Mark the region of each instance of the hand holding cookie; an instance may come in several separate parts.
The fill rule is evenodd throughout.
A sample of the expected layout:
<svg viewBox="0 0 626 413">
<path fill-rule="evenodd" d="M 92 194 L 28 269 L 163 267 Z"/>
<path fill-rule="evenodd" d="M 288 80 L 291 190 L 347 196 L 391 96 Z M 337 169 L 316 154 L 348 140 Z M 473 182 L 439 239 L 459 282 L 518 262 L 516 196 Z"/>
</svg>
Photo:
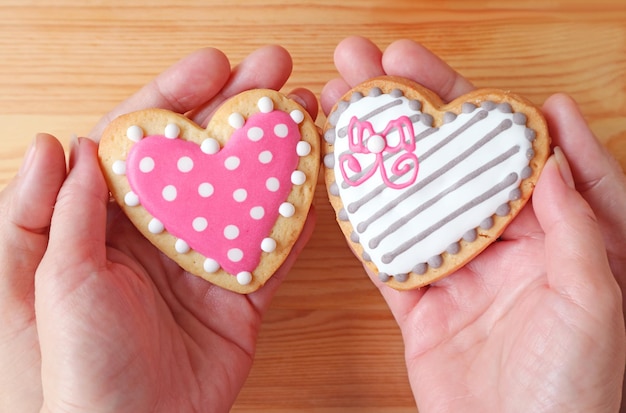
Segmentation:
<svg viewBox="0 0 626 413">
<path fill-rule="evenodd" d="M 72 146 L 67 177 L 63 149 L 54 137 L 42 134 L 36 140 L 18 177 L 3 191 L 0 199 L 2 279 L 4 284 L 1 306 L 3 314 L 12 314 L 0 340 L 1 408 L 8 411 L 60 410 L 82 412 L 105 409 L 118 412 L 171 411 L 204 411 L 208 403 L 213 411 L 229 410 L 251 367 L 261 315 L 311 233 L 314 219 L 308 208 L 311 183 L 290 180 L 297 169 L 311 176 L 316 175 L 316 141 L 309 128 L 318 106 L 312 92 L 297 89 L 289 100 L 271 89 L 281 89 L 291 72 L 291 58 L 285 50 L 276 46 L 259 49 L 232 70 L 226 57 L 219 50 L 205 49 L 186 57 L 103 118 L 90 136 L 98 141 L 105 127 L 125 113 L 154 108 L 168 111 L 164 127 L 152 131 L 149 119 L 136 117 L 133 123 L 148 134 L 170 136 L 174 122 L 180 129 L 175 141 L 166 137 L 170 145 L 185 145 L 188 132 L 200 134 L 226 100 L 249 89 L 269 89 L 246 107 L 234 104 L 244 131 L 269 125 L 268 144 L 280 140 L 288 142 L 289 186 L 271 210 L 257 211 L 250 219 L 273 216 L 260 240 L 273 239 L 250 249 L 259 256 L 273 248 L 280 257 L 269 264 L 263 276 L 257 275 L 254 263 L 244 269 L 254 277 L 237 281 L 236 274 L 223 275 L 236 286 L 265 287 L 246 296 L 223 289 L 185 271 L 148 241 L 109 197 L 109 191 L 99 165 L 96 143 L 81 137 Z M 290 221 L 279 213 L 281 204 L 292 203 L 297 222 L 287 238 L 271 230 L 276 221 Z M 258 169 L 283 154 L 255 148 Z M 209 195 L 208 185 L 196 186 L 196 196 Z M 237 231 L 220 228 L 219 235 L 233 238 Z M 259 109 L 258 101 L 269 96 L 275 107 L 264 105 Z M 269 191 L 286 182 L 269 180 Z M 179 253 L 182 243 L 172 243 L 170 252 Z M 226 157 L 219 168 L 236 165 Z M 123 144 L 133 144 L 124 128 Z M 197 248 L 190 238 L 176 237 Z M 299 193 L 290 199 L 292 185 Z M 148 204 L 146 195 L 141 196 L 142 203 Z M 214 180 L 215 194 L 220 189 Z M 180 184 L 180 178 L 168 184 Z M 278 176 L 265 176 L 265 181 Z"/>
<path fill-rule="evenodd" d="M 421 250 L 433 249 L 433 241 L 408 254 L 419 261 L 398 269 L 385 262 L 385 255 L 372 250 L 381 236 L 367 233 L 372 216 L 380 220 L 386 205 L 369 206 L 382 192 L 407 191 L 393 188 L 411 180 L 414 172 L 422 173 L 420 161 L 399 165 L 387 183 L 381 176 L 385 169 L 393 172 L 394 148 L 406 146 L 400 138 L 390 147 L 375 145 L 370 137 L 408 128 L 414 117 L 423 117 L 421 109 L 435 101 L 435 108 L 455 106 L 467 96 L 475 96 L 473 85 L 422 46 L 407 40 L 394 42 L 383 52 L 366 39 L 354 37 L 341 42 L 335 52 L 335 63 L 342 78 L 330 81 L 322 91 L 322 107 L 329 116 L 326 156 L 327 178 L 330 197 L 347 240 L 382 293 L 403 332 L 410 381 L 420 411 L 510 411 L 523 406 L 524 411 L 543 411 L 557 404 L 562 411 L 607 409 L 615 412 L 620 402 L 625 346 L 624 325 L 619 284 L 625 279 L 626 181 L 623 174 L 592 135 L 570 98 L 556 95 L 547 101 L 543 110 L 556 148 L 538 178 L 532 199 L 505 228 L 497 231 L 498 240 L 491 239 L 483 251 L 457 267 L 445 278 L 428 274 L 429 267 L 441 267 L 470 244 L 461 236 L 461 249 L 446 250 L 449 241 L 457 245 L 458 234 L 422 257 Z M 397 207 L 396 220 L 419 208 L 417 199 L 404 194 L 382 197 L 393 208 Z M 444 222 L 444 218 L 427 218 L 405 240 L 389 244 L 391 248 L 419 241 L 417 237 Z M 375 79 L 387 75 L 410 80 L 422 86 L 406 88 L 392 79 Z M 445 127 L 445 116 L 428 108 L 424 111 Z M 378 183 L 360 195 L 351 196 L 370 180 Z M 384 128 L 400 115 L 408 118 L 407 122 Z M 382 109 L 356 110 L 379 97 L 374 106 Z M 415 288 L 424 275 L 427 286 L 400 292 L 396 289 Z M 381 235 L 396 229 L 391 223 L 382 225 Z M 405 208 L 390 199 L 412 199 Z M 429 97 L 427 92 L 414 92 L 424 86 L 439 97 Z M 452 212 L 468 200 L 448 204 Z M 459 117 L 463 110 L 451 113 L 448 124 Z M 419 203 L 439 197 L 435 191 Z M 368 216 L 358 216 L 366 208 L 371 212 Z M 439 257 L 428 265 L 428 257 Z M 390 111 L 396 111 L 394 116 L 384 117 Z M 494 161 L 486 159 L 482 167 Z M 571 172 L 566 157 L 572 161 Z"/>
</svg>

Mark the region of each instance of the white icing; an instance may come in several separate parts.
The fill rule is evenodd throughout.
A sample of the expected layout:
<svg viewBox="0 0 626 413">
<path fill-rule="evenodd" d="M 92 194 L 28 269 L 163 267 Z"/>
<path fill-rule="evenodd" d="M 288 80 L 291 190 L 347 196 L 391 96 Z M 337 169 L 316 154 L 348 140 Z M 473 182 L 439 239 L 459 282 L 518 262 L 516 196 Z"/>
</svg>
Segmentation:
<svg viewBox="0 0 626 413">
<path fill-rule="evenodd" d="M 179 171 L 183 173 L 187 173 L 191 171 L 193 169 L 194 165 L 193 161 L 190 157 L 186 156 L 182 156 L 177 162 L 177 167 Z"/>
<path fill-rule="evenodd" d="M 212 138 L 206 138 L 201 144 L 201 150 L 202 152 L 210 155 L 215 154 L 219 152 L 220 148 L 219 142 L 216 139 Z"/>
<path fill-rule="evenodd" d="M 208 273 L 213 273 L 217 272 L 220 268 L 220 267 L 219 263 L 215 260 L 210 258 L 206 258 L 203 264 L 203 269 Z"/>
<path fill-rule="evenodd" d="M 308 142 L 304 141 L 299 141 L 296 147 L 296 151 L 299 156 L 302 157 L 309 155 L 311 151 L 311 146 Z"/>
<path fill-rule="evenodd" d="M 377 97 L 365 97 L 351 104 L 338 116 L 335 128 L 334 153 L 334 176 L 348 217 L 357 234 L 366 254 L 382 273 L 394 275 L 410 272 L 415 265 L 423 263 L 445 251 L 447 247 L 461 239 L 466 231 L 478 227 L 483 220 L 493 215 L 498 207 L 508 202 L 511 190 L 519 186 L 521 172 L 528 164 L 527 152 L 532 148 L 531 142 L 525 138 L 525 125 L 512 124 L 510 128 L 497 135 L 494 139 L 453 165 L 451 169 L 402 201 L 396 200 L 433 173 L 469 148 L 490 131 L 494 129 L 504 120 L 513 118 L 513 114 L 500 112 L 496 109 L 489 111 L 486 118 L 468 128 L 467 132 L 424 159 L 424 155 L 479 112 L 480 108 L 471 113 L 460 113 L 455 120 L 440 126 L 439 131 L 417 141 L 415 150 L 419 163 L 417 180 L 414 185 L 399 190 L 384 186 L 380 193 L 354 211 L 350 211 L 350 205 L 359 201 L 363 194 L 369 194 L 384 184 L 381 173 L 377 172 L 359 186 L 347 186 L 342 175 L 339 158 L 340 154 L 349 152 L 348 137 L 337 137 L 338 132 L 347 126 L 353 116 L 362 117 L 373 110 L 393 101 L 401 100 L 401 104 L 366 119 L 372 124 L 376 133 L 381 133 L 391 120 L 420 113 L 410 109 L 408 99 L 381 95 Z M 377 247 L 371 248 L 368 244 L 382 232 L 390 228 L 401 218 L 408 217 L 419 206 L 437 197 L 444 190 L 515 145 L 520 145 L 519 150 L 506 161 L 506 168 L 492 168 L 471 180 L 471 185 L 463 184 L 452 193 L 438 200 L 407 222 L 403 227 L 382 239 Z M 519 174 L 514 182 L 507 186 L 490 199 L 453 218 L 421 241 L 410 242 L 411 246 L 388 263 L 383 262 L 383 256 L 453 213 L 460 207 L 503 180 L 512 172 Z M 395 203 L 392 209 L 362 231 L 358 230 L 359 223 L 365 222 L 376 213 L 380 207 L 389 203 Z M 398 146 L 400 137 L 395 129 L 386 136 L 389 146 Z M 412 124 L 416 137 L 429 128 L 422 121 L 418 120 Z M 355 155 L 364 169 L 374 159 L 374 155 L 360 155 Z M 385 167 L 390 176 L 394 157 L 385 161 Z M 379 144 L 371 144 L 377 149 Z"/>
<path fill-rule="evenodd" d="M 247 198 L 247 192 L 245 189 L 241 188 L 234 191 L 233 196 L 234 200 L 238 202 L 244 202 Z"/>
<path fill-rule="evenodd" d="M 241 285 L 249 285 L 252 280 L 252 274 L 249 272 L 245 271 L 237 274 L 236 278 L 238 283 Z"/>
<path fill-rule="evenodd" d="M 224 164 L 225 168 L 231 171 L 235 170 L 236 169 L 240 166 L 241 162 L 240 158 L 236 156 L 230 156 L 225 160 Z"/>
<path fill-rule="evenodd" d="M 269 237 L 262 240 L 261 249 L 265 252 L 269 253 L 274 252 L 277 246 L 277 244 L 275 240 Z"/>
<path fill-rule="evenodd" d="M 235 225 L 229 225 L 225 227 L 224 232 L 224 237 L 228 240 L 234 240 L 238 238 L 240 233 L 240 232 L 239 228 Z"/>
<path fill-rule="evenodd" d="M 274 127 L 274 133 L 277 137 L 281 138 L 285 138 L 288 135 L 289 131 L 287 125 L 283 124 L 279 124 Z"/>
<path fill-rule="evenodd" d="M 264 208 L 261 206 L 257 206 L 250 209 L 250 216 L 254 219 L 258 220 L 262 219 L 265 214 Z"/>
<path fill-rule="evenodd" d="M 206 218 L 202 217 L 197 217 L 193 219 L 192 223 L 192 227 L 195 231 L 200 232 L 206 230 L 208 226 L 208 222 Z"/>
<path fill-rule="evenodd" d="M 260 111 L 264 113 L 268 113 L 272 111 L 274 109 L 274 105 L 272 99 L 266 96 L 263 97 L 258 100 L 258 107 Z"/>
<path fill-rule="evenodd" d="M 210 196 L 214 193 L 214 189 L 213 185 L 207 182 L 202 182 L 198 187 L 198 192 L 201 197 L 206 198 Z"/>
<path fill-rule="evenodd" d="M 179 253 L 184 254 L 190 251 L 190 246 L 185 241 L 181 239 L 177 239 L 175 243 L 175 250 Z"/>
<path fill-rule="evenodd" d="M 306 175 L 303 171 L 297 170 L 293 172 L 291 176 L 291 180 L 292 184 L 297 185 L 301 185 L 305 183 L 306 181 Z"/>
<path fill-rule="evenodd" d="M 267 150 L 260 153 L 258 158 L 260 163 L 264 164 L 268 164 L 272 161 L 273 157 L 273 155 L 271 151 Z"/>
<path fill-rule="evenodd" d="M 164 231 L 164 227 L 162 223 L 162 222 L 155 218 L 152 218 L 149 223 L 148 225 L 148 229 L 151 233 L 156 234 L 158 234 Z"/>
<path fill-rule="evenodd" d="M 285 202 L 280 205 L 279 210 L 280 215 L 287 218 L 292 217 L 295 213 L 295 206 L 289 202 Z"/>
<path fill-rule="evenodd" d="M 227 258 L 233 262 L 238 262 L 242 260 L 243 258 L 243 252 L 241 249 L 237 248 L 233 248 L 227 251 Z"/>
<path fill-rule="evenodd" d="M 179 126 L 173 123 L 168 123 L 170 124 L 167 124 L 164 132 L 164 136 L 169 139 L 177 139 L 180 133 L 180 129 Z"/>
<path fill-rule="evenodd" d="M 269 191 L 274 192 L 278 191 L 280 187 L 280 182 L 277 178 L 273 177 L 271 177 L 267 179 L 266 183 L 266 187 Z"/>
<path fill-rule="evenodd" d="M 245 119 L 244 118 L 240 113 L 233 113 L 228 117 L 228 122 L 230 126 L 236 129 L 239 129 L 243 127 L 245 123 Z"/>
<path fill-rule="evenodd" d="M 132 191 L 130 191 L 124 195 L 124 203 L 128 206 L 138 206 L 140 203 L 138 196 Z"/>
<path fill-rule="evenodd" d="M 177 190 L 175 186 L 173 185 L 168 185 L 164 187 L 162 191 L 162 195 L 163 199 L 170 202 L 175 200 L 177 196 Z"/>
<path fill-rule="evenodd" d="M 121 160 L 116 160 L 112 165 L 112 171 L 117 175 L 125 175 L 126 173 L 126 162 Z"/>
<path fill-rule="evenodd" d="M 303 112 L 297 109 L 290 112 L 290 116 L 292 119 L 292 120 L 298 124 L 302 123 L 304 121 L 305 117 Z"/>
<path fill-rule="evenodd" d="M 144 132 L 142 128 L 136 125 L 135 125 L 128 127 L 126 135 L 128 139 L 134 142 L 138 142 L 143 138 L 144 134 Z"/>
<path fill-rule="evenodd" d="M 264 132 L 262 128 L 258 127 L 252 127 L 247 131 L 247 136 L 250 140 L 255 142 L 258 141 L 263 138 Z"/>
</svg>

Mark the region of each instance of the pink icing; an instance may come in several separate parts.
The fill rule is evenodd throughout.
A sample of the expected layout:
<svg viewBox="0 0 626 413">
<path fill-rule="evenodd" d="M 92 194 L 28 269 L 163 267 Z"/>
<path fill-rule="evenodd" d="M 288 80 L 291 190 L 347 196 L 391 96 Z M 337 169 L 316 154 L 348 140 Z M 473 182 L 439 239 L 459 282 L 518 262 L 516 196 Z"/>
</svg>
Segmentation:
<svg viewBox="0 0 626 413">
<path fill-rule="evenodd" d="M 145 209 L 162 223 L 167 231 L 182 240 L 199 253 L 218 262 L 223 269 L 234 275 L 244 271 L 253 272 L 260 260 L 262 241 L 268 237 L 278 217 L 280 205 L 287 199 L 292 187 L 291 176 L 299 163 L 296 148 L 300 138 L 298 126 L 287 113 L 279 111 L 251 115 L 243 127 L 236 130 L 222 149 L 212 155 L 203 152 L 200 145 L 181 139 L 172 139 L 161 136 L 147 136 L 133 146 L 126 161 L 129 184 Z"/>
<path fill-rule="evenodd" d="M 351 186 L 358 186 L 372 177 L 375 173 L 379 172 L 385 185 L 394 189 L 401 189 L 412 185 L 417 179 L 419 165 L 417 157 L 414 153 L 416 147 L 415 138 L 412 122 L 407 116 L 401 116 L 400 118 L 390 121 L 383 131 L 377 134 L 369 121 L 359 121 L 356 117 L 352 117 L 348 126 L 348 141 L 350 152 L 341 154 L 339 158 L 339 167 L 345 182 Z M 390 172 L 396 179 L 391 179 L 384 162 L 386 156 L 400 153 L 392 164 Z M 347 167 L 353 172 L 361 175 L 354 180 L 345 168 Z M 393 131 L 397 132 L 396 143 L 389 136 Z M 363 170 L 362 163 L 373 166 Z M 366 161 L 365 157 L 374 158 Z M 396 178 L 402 178 L 398 183 Z"/>
</svg>

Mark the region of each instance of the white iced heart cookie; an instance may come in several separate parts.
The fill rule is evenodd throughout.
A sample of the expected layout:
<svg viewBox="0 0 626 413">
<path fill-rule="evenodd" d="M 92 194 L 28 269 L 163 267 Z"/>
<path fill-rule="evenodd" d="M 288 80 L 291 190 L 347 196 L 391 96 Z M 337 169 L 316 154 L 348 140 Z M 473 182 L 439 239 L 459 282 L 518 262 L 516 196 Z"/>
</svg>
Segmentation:
<svg viewBox="0 0 626 413">
<path fill-rule="evenodd" d="M 224 288 L 241 293 L 253 292 L 262 286 L 278 269 L 290 252 L 302 229 L 312 201 L 319 170 L 319 137 L 316 126 L 306 111 L 293 101 L 273 90 L 251 90 L 235 96 L 219 108 L 205 130 L 182 115 L 159 109 L 150 109 L 121 116 L 113 121 L 104 132 L 99 149 L 101 167 L 112 195 L 138 230 L 156 246 L 186 270 Z"/>
<path fill-rule="evenodd" d="M 429 284 L 453 272 L 468 262 L 498 238 L 528 200 L 550 152 L 550 141 L 545 121 L 538 109 L 522 97 L 498 90 L 478 90 L 445 104 L 432 92 L 415 83 L 400 78 L 384 77 L 371 80 L 352 89 L 335 106 L 329 115 L 324 129 L 326 182 L 330 200 L 343 233 L 357 255 L 382 280 L 397 289 L 411 289 Z"/>
</svg>

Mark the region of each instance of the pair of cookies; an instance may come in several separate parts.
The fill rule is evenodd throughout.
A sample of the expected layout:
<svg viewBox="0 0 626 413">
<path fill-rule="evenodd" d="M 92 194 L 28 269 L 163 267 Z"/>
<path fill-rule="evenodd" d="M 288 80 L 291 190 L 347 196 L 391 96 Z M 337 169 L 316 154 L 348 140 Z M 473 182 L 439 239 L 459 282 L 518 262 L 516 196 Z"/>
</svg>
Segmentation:
<svg viewBox="0 0 626 413">
<path fill-rule="evenodd" d="M 455 271 L 496 240 L 528 200 L 550 149 L 546 124 L 539 110 L 521 97 L 495 90 L 478 90 L 445 105 L 434 93 L 408 80 L 386 77 L 365 82 L 347 93 L 330 112 L 324 130 L 323 162 L 329 198 L 337 214 L 337 220 L 349 244 L 366 266 L 394 289 L 411 289 L 426 285 Z M 156 108 L 122 115 L 110 124 L 102 136 L 99 152 L 102 170 L 113 197 L 142 234 L 187 271 L 224 288 L 241 293 L 250 293 L 261 287 L 283 263 L 300 234 L 310 208 L 318 176 L 322 147 L 315 123 L 300 105 L 273 90 L 249 90 L 229 100 L 216 112 L 205 130 L 181 115 Z"/>
</svg>

